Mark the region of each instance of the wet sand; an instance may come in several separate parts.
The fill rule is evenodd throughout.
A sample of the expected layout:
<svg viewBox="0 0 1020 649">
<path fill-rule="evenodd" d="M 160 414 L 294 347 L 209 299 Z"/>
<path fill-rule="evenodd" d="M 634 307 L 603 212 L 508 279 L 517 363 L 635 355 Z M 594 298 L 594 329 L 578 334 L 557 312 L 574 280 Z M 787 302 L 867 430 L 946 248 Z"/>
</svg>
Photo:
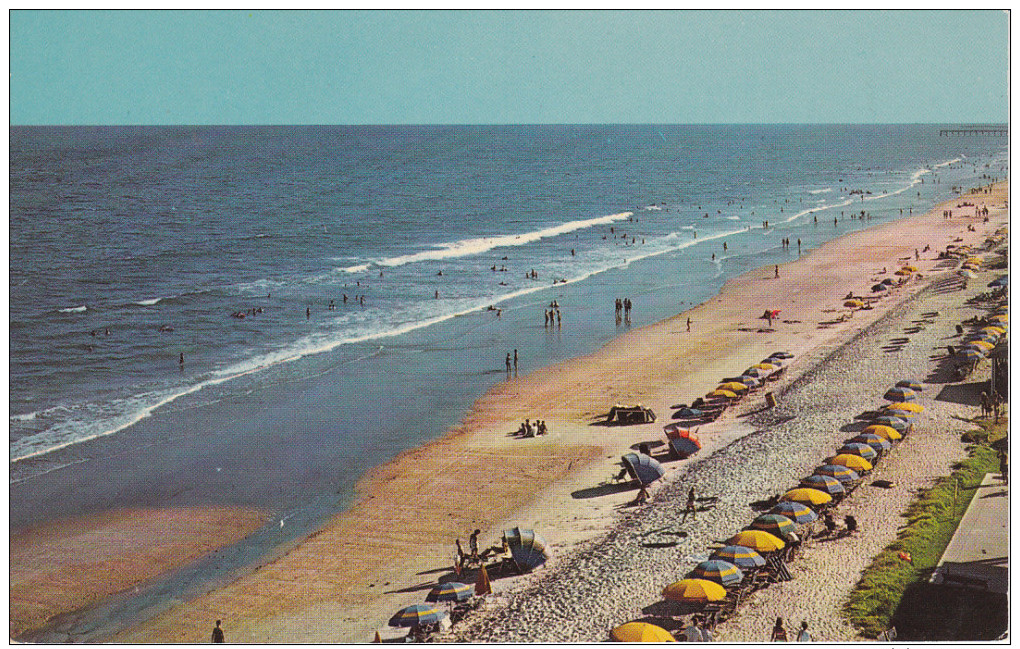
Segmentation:
<svg viewBox="0 0 1020 649">
<path fill-rule="evenodd" d="M 111 638 L 117 642 L 206 641 L 214 619 L 222 618 L 229 642 L 366 642 L 398 608 L 421 601 L 436 579 L 449 576 L 455 537 L 464 541 L 472 529 L 481 528 L 483 545 L 495 542 L 504 527 L 518 524 L 539 529 L 555 554 L 550 570 L 573 549 L 605 532 L 622 516 L 621 508 L 636 492 L 600 486 L 618 471 L 618 457 L 639 442 L 664 439 L 660 427 L 668 421 L 671 403 L 689 402 L 714 388 L 720 377 L 736 375 L 774 350 L 785 349 L 797 355 L 787 372 L 789 381 L 805 368 L 797 363 L 806 352 L 841 343 L 924 285 L 916 279 L 890 292 L 872 310 L 855 312 L 852 318 L 837 323 L 846 293 L 871 295 L 869 287 L 908 259 L 925 273 L 935 265 L 934 255 L 958 237 L 975 244 L 1006 219 L 1002 210 L 993 209 L 993 222 L 983 225 L 978 217 L 943 219 L 940 206 L 931 212 L 844 236 L 792 263 L 781 265 L 778 280 L 769 266 L 727 282 L 719 296 L 663 322 L 627 333 L 596 352 L 498 385 L 477 402 L 461 424 L 437 441 L 404 453 L 359 481 L 355 505 L 285 555 L 217 590 L 175 607 Z M 592 425 L 616 403 L 643 403 L 660 416 L 656 424 L 622 427 Z M 725 420 L 701 428 L 704 456 L 747 432 Z M 510 435 L 525 418 L 547 420 L 549 436 L 521 440 Z M 1004 182 L 995 192 L 952 201 L 953 206 L 965 200 L 1000 208 L 1006 196 Z M 757 316 L 775 307 L 783 311 L 771 329 Z M 933 248 L 914 263 L 914 251 L 928 244 Z M 688 315 L 694 323 L 689 334 L 684 323 Z M 965 232 L 968 223 L 976 225 L 978 233 Z"/>
</svg>

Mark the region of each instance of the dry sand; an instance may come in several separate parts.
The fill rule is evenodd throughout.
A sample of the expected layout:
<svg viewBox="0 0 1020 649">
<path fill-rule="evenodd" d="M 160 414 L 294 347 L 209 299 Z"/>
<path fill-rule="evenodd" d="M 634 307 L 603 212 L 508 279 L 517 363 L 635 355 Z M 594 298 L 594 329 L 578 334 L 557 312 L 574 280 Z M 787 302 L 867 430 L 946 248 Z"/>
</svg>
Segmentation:
<svg viewBox="0 0 1020 649">
<path fill-rule="evenodd" d="M 112 638 L 117 642 L 206 641 L 213 619 L 222 618 L 230 641 L 365 642 L 397 608 L 423 600 L 427 588 L 452 565 L 453 540 L 481 527 L 483 543 L 496 541 L 503 527 L 518 524 L 540 529 L 556 556 L 549 569 L 619 522 L 634 491 L 611 491 L 599 497 L 580 497 L 616 473 L 619 456 L 637 443 L 664 439 L 661 430 L 673 403 L 688 402 L 712 389 L 720 377 L 735 375 L 776 349 L 786 349 L 798 355 L 788 371 L 790 382 L 805 368 L 801 358 L 808 351 L 835 347 L 924 285 L 916 279 L 845 322 L 835 322 L 847 292 L 868 295 L 883 266 L 890 272 L 907 257 L 926 273 L 935 265 L 934 254 L 958 237 L 975 244 L 1005 219 L 1006 184 L 1002 182 L 993 193 L 965 197 L 993 210 L 991 224 L 972 217 L 943 220 L 940 206 L 929 213 L 844 236 L 781 268 L 779 280 L 768 267 L 729 281 L 718 297 L 668 320 L 623 335 L 599 351 L 496 386 L 479 400 L 459 426 L 431 444 L 402 454 L 359 481 L 355 505 L 289 553 L 222 588 L 178 606 Z M 620 428 L 590 425 L 616 402 L 642 402 L 661 417 L 656 424 Z M 705 456 L 745 433 L 728 418 L 701 429 Z M 526 418 L 547 420 L 551 435 L 524 440 L 508 436 Z M 782 308 L 781 318 L 770 331 L 758 316 L 767 308 Z M 933 248 L 916 263 L 913 252 L 928 244 Z M 685 332 L 686 317 L 693 319 L 692 333 Z M 973 222 L 978 233 L 964 231 Z"/>
</svg>

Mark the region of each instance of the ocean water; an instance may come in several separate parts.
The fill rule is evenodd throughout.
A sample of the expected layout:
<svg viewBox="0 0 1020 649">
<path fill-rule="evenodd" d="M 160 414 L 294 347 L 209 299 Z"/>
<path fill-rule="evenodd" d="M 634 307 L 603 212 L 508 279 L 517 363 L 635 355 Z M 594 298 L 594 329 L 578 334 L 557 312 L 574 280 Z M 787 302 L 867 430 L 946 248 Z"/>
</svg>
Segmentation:
<svg viewBox="0 0 1020 649">
<path fill-rule="evenodd" d="M 523 371 L 593 350 L 629 326 L 614 321 L 613 299 L 630 296 L 635 305 L 630 327 L 657 321 L 710 297 L 728 277 L 757 266 L 796 259 L 796 246 L 782 249 L 781 238 L 801 239 L 805 252 L 836 235 L 924 210 L 962 188 L 1007 176 L 1007 142 L 1000 138 L 939 138 L 939 125 L 881 126 L 122 127 L 10 128 L 10 473 L 13 525 L 83 510 L 143 502 L 228 502 L 288 512 L 329 492 L 331 507 L 341 507 L 358 475 L 398 452 L 443 432 L 488 387 L 504 378 L 504 354 L 519 348 Z M 561 328 L 545 328 L 543 310 L 556 299 L 565 318 Z M 867 221 L 849 219 L 862 209 L 871 215 Z"/>
</svg>

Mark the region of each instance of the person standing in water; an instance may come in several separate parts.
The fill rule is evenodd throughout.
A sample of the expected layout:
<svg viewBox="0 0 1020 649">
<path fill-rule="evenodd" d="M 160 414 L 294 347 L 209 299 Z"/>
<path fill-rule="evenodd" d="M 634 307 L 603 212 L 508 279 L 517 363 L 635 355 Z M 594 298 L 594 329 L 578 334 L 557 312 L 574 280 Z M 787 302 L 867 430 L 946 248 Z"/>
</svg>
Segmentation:
<svg viewBox="0 0 1020 649">
<path fill-rule="evenodd" d="M 518 370 L 518 353 L 517 349 L 514 349 L 513 356 L 513 365 L 514 373 L 516 374 Z"/>
</svg>

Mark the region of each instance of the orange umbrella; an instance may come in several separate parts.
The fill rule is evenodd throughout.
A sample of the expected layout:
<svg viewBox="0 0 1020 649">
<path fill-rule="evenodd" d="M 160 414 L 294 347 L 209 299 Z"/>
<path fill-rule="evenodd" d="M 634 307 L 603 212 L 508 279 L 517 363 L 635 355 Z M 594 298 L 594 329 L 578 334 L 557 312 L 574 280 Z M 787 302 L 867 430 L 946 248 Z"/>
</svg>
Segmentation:
<svg viewBox="0 0 1020 649">
<path fill-rule="evenodd" d="M 693 578 L 676 582 L 665 587 L 662 594 L 665 599 L 672 601 L 696 601 L 700 602 L 719 601 L 726 598 L 726 591 L 721 585 L 708 580 Z"/>
</svg>

